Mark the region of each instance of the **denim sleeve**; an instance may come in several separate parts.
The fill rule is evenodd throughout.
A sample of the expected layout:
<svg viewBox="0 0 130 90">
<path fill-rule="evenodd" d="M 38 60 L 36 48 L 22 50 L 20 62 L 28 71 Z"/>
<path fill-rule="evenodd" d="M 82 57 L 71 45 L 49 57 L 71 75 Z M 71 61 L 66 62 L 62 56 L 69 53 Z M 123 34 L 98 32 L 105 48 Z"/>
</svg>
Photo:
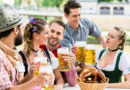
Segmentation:
<svg viewBox="0 0 130 90">
<path fill-rule="evenodd" d="M 62 47 L 68 47 L 69 49 L 70 50 L 72 46 L 71 40 L 70 40 L 68 36 L 64 35 L 64 37 L 61 41 L 60 43 Z"/>
<path fill-rule="evenodd" d="M 97 38 L 101 35 L 101 30 L 96 24 L 91 21 L 90 22 L 87 18 L 85 21 L 86 24 L 87 22 L 87 26 L 89 29 L 89 35 L 94 37 Z"/>
</svg>

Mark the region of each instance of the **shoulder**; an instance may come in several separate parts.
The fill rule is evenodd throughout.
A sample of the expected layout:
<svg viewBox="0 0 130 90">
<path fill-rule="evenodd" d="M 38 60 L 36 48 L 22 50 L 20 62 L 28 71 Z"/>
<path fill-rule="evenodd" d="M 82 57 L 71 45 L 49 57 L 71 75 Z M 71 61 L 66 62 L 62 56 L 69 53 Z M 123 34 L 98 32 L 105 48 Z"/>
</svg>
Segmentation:
<svg viewBox="0 0 130 90">
<path fill-rule="evenodd" d="M 129 58 L 130 60 L 130 55 L 128 53 L 124 52 L 122 52 L 121 59 L 122 61 L 126 62 L 130 62 L 130 61 Z"/>
<path fill-rule="evenodd" d="M 6 58 L 6 54 L 1 50 L 3 49 L 0 49 L 0 62 L 5 61 L 4 59 Z"/>
<path fill-rule="evenodd" d="M 128 53 L 124 52 L 123 52 L 120 58 L 119 67 L 119 69 L 123 71 L 123 74 L 126 74 L 130 73 L 130 55 Z"/>
<path fill-rule="evenodd" d="M 90 24 L 92 22 L 88 19 L 86 18 L 81 18 L 80 22 L 83 24 Z"/>
<path fill-rule="evenodd" d="M 105 49 L 101 47 L 97 49 L 96 52 L 96 60 L 98 60 L 99 56 L 101 53 L 101 51 L 105 50 Z"/>
<path fill-rule="evenodd" d="M 97 49 L 96 52 L 97 53 L 99 54 L 102 50 L 106 50 L 105 49 L 101 47 Z"/>
<path fill-rule="evenodd" d="M 50 56 L 50 58 L 55 57 L 53 53 L 50 51 L 48 51 Z"/>
<path fill-rule="evenodd" d="M 120 58 L 120 65 L 124 66 L 122 65 L 126 66 L 124 65 L 129 65 L 130 67 L 130 55 L 128 53 L 124 52 L 122 52 L 122 54 Z"/>
<path fill-rule="evenodd" d="M 20 53 L 18 53 L 18 61 L 23 62 L 23 61 L 22 57 Z M 22 52 L 22 51 L 21 50 L 21 52 Z"/>
</svg>

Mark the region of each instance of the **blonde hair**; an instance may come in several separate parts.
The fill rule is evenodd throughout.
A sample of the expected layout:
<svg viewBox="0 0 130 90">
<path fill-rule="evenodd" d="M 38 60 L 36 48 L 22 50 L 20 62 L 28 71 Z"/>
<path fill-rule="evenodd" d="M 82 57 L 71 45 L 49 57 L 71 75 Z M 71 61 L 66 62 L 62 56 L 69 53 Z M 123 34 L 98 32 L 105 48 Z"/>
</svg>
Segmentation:
<svg viewBox="0 0 130 90">
<path fill-rule="evenodd" d="M 120 32 L 119 39 L 119 40 L 123 40 L 122 41 L 119 45 L 119 47 L 118 45 L 119 49 L 123 51 L 124 50 L 124 46 L 127 38 L 127 35 L 124 29 L 119 27 L 114 27 L 115 30 L 119 32 Z"/>
<path fill-rule="evenodd" d="M 24 48 L 26 56 L 29 57 L 30 52 L 32 47 L 31 44 L 33 38 L 33 34 L 34 32 L 38 34 L 40 34 L 44 28 L 44 26 L 48 23 L 44 20 L 39 18 L 31 18 L 29 22 L 27 24 L 24 31 Z M 31 21 L 32 19 L 33 21 L 34 22 Z"/>
</svg>

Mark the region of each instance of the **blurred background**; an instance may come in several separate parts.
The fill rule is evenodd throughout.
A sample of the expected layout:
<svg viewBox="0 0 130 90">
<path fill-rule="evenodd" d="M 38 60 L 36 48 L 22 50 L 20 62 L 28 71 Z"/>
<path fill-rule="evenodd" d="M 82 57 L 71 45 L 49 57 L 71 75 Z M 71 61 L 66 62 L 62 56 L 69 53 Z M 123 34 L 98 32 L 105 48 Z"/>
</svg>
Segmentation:
<svg viewBox="0 0 130 90">
<path fill-rule="evenodd" d="M 106 37 L 107 34 L 109 30 L 111 30 L 114 26 L 118 26 L 124 28 L 127 32 L 128 36 L 126 45 L 125 50 L 126 52 L 130 53 L 130 0 L 76 0 L 82 5 L 81 12 L 82 13 L 81 17 L 87 18 L 94 22 L 95 23 L 101 28 L 104 36 Z M 67 0 L 0 0 L 0 4 L 5 3 L 9 4 L 14 7 L 15 7 L 17 11 L 18 11 L 21 16 L 22 17 L 23 17 L 25 21 L 29 19 L 31 17 L 39 17 L 44 19 L 48 21 L 48 23 L 52 20 L 58 19 L 59 20 L 64 20 L 62 21 L 66 22 L 66 20 L 64 16 L 63 10 L 63 6 L 66 1 L 69 1 Z M 98 48 L 100 46 L 99 43 L 99 42 L 96 38 L 90 37 L 88 39 L 88 43 L 92 44 L 96 44 Z"/>
</svg>

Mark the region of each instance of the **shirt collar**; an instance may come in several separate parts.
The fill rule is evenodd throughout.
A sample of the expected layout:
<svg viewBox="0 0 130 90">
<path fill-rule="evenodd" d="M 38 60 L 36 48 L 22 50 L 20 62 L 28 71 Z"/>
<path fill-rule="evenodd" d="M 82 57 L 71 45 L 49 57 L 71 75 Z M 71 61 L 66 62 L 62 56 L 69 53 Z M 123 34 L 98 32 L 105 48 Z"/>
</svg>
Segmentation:
<svg viewBox="0 0 130 90">
<path fill-rule="evenodd" d="M 40 48 L 44 50 L 48 48 L 44 45 L 40 45 Z"/>
<path fill-rule="evenodd" d="M 40 45 L 40 48 L 45 50 L 46 49 L 48 48 L 44 45 Z M 59 44 L 58 48 L 61 48 L 61 44 Z M 55 50 L 57 50 L 56 48 Z M 53 49 L 53 51 L 54 51 L 54 50 Z"/>
<path fill-rule="evenodd" d="M 74 34 L 72 33 L 76 31 L 72 28 L 71 28 L 69 24 L 67 22 L 66 27 L 68 29 L 66 29 L 70 34 Z M 78 29 L 81 28 L 83 28 L 83 25 L 80 21 L 80 24 L 78 25 L 80 25 Z"/>
<path fill-rule="evenodd" d="M 18 51 L 13 49 L 9 47 L 0 40 L 0 47 L 3 51 L 16 59 L 18 58 L 17 55 L 18 55 Z"/>
</svg>

